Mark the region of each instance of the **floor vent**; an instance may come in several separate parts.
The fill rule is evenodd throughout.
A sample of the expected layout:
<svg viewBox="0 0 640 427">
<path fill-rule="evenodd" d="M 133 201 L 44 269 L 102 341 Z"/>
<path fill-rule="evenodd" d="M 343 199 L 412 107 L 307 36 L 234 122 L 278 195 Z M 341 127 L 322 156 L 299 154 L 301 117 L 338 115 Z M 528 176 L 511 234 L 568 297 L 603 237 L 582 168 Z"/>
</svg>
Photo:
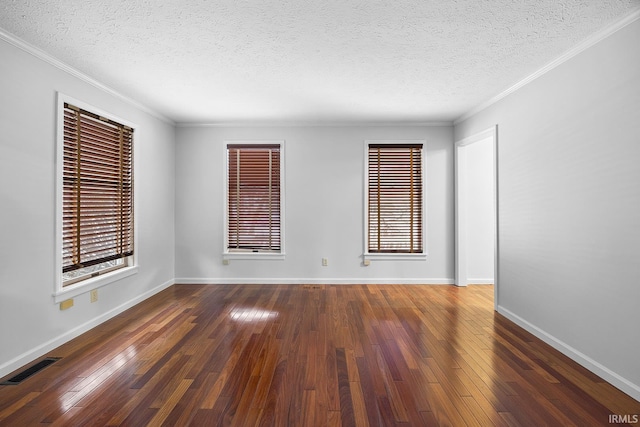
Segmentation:
<svg viewBox="0 0 640 427">
<path fill-rule="evenodd" d="M 44 359 L 7 380 L 0 382 L 0 385 L 16 385 L 52 364 L 62 358 L 49 357 Z"/>
</svg>

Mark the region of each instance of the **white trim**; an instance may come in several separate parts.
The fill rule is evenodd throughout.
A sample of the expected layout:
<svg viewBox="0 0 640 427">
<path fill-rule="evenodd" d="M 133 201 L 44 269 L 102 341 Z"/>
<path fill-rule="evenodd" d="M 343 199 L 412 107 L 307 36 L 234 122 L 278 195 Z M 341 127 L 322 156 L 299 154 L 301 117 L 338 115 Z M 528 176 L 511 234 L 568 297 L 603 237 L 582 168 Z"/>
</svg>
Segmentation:
<svg viewBox="0 0 640 427">
<path fill-rule="evenodd" d="M 629 395 L 640 402 L 640 385 L 635 384 L 618 374 L 612 371 L 603 365 L 557 338 L 505 308 L 498 305 L 497 312 L 524 329 L 562 353 L 574 361 L 602 378 L 611 384 Z"/>
<path fill-rule="evenodd" d="M 226 278 L 192 278 L 184 277 L 175 279 L 175 284 L 205 284 L 209 285 L 236 284 L 255 284 L 276 285 L 280 284 L 287 285 L 312 284 L 343 285 L 358 285 L 362 284 L 367 285 L 389 284 L 394 285 L 454 285 L 454 279 L 450 278 L 413 278 L 409 279 L 387 278 L 361 278 L 351 279 L 329 278 Z"/>
<path fill-rule="evenodd" d="M 285 140 L 225 140 L 222 146 L 224 153 L 221 157 L 223 158 L 224 164 L 222 169 L 224 174 L 222 182 L 224 186 L 223 191 L 224 199 L 222 204 L 223 210 L 223 230 L 224 234 L 222 252 L 223 260 L 283 260 L 285 256 L 286 201 L 286 181 L 285 177 L 286 169 L 285 165 L 286 159 Z M 229 165 L 228 156 L 228 144 L 272 145 L 277 144 L 280 146 L 280 252 L 254 252 L 227 251 L 228 243 L 228 169 Z"/>
<path fill-rule="evenodd" d="M 140 138 L 141 128 L 134 123 L 124 119 L 60 92 L 57 92 L 56 166 L 56 175 L 55 184 L 56 188 L 55 217 L 55 245 L 54 249 L 55 259 L 55 275 L 53 295 L 53 302 L 58 303 L 64 300 L 106 285 L 137 273 L 139 238 L 138 227 L 138 187 L 135 182 L 137 159 L 139 150 L 135 141 Z M 85 110 L 132 128 L 134 133 L 132 160 L 132 169 L 134 180 L 133 188 L 134 240 L 134 254 L 129 258 L 130 266 L 93 278 L 86 279 L 74 284 L 63 287 L 62 278 L 62 240 L 63 176 L 64 103 L 68 103 Z"/>
<path fill-rule="evenodd" d="M 68 95 L 62 92 L 57 92 L 58 100 L 58 113 L 60 113 L 63 107 L 65 102 L 100 116 L 117 122 L 134 129 L 134 134 L 139 131 L 139 127 L 136 123 L 129 121 L 107 111 Z M 62 117 L 59 117 L 58 125 L 62 124 Z M 62 136 L 62 129 L 59 129 L 59 136 Z"/>
<path fill-rule="evenodd" d="M 427 234 L 427 198 L 428 194 L 427 187 L 428 181 L 426 180 L 427 170 L 427 140 L 363 140 L 363 147 L 363 222 L 364 226 L 363 233 L 363 259 L 372 261 L 385 260 L 402 260 L 425 261 L 428 255 Z M 368 183 L 368 148 L 370 144 L 422 144 L 421 156 L 422 200 L 422 252 L 413 254 L 411 253 L 368 253 L 368 230 L 369 226 L 368 217 L 368 196 L 369 192 Z"/>
<path fill-rule="evenodd" d="M 54 303 L 59 303 L 67 299 L 72 298 L 120 280 L 138 273 L 138 268 L 137 264 L 130 267 L 126 267 L 95 277 L 80 281 L 76 284 L 65 286 L 64 288 L 54 291 L 53 296 Z"/>
<path fill-rule="evenodd" d="M 478 285 L 493 285 L 494 283 L 494 279 L 492 278 L 468 278 L 467 283 L 467 284 Z"/>
<path fill-rule="evenodd" d="M 473 143 L 489 138 L 493 137 L 496 133 L 496 126 L 492 126 L 485 130 L 455 142 L 455 145 L 461 147 L 467 146 Z"/>
<path fill-rule="evenodd" d="M 428 258 L 426 253 L 366 253 L 362 255 L 364 260 L 377 261 L 424 261 Z"/>
<path fill-rule="evenodd" d="M 245 128 L 266 127 L 453 127 L 453 121 L 388 121 L 323 121 L 245 121 L 239 120 L 237 121 L 215 122 L 191 123 L 193 122 L 181 122 L 175 123 L 175 127 L 186 128 L 196 128 L 239 127 Z"/>
<path fill-rule="evenodd" d="M 467 286 L 468 282 L 467 271 L 467 262 L 466 249 L 467 245 L 463 243 L 467 240 L 466 224 L 467 224 L 466 210 L 461 205 L 460 200 L 466 200 L 466 186 L 467 178 L 465 170 L 459 166 L 466 161 L 465 151 L 461 149 L 467 144 L 455 142 L 454 145 L 454 238 L 455 245 L 454 250 L 454 260 L 456 285 L 462 287 Z"/>
<path fill-rule="evenodd" d="M 116 91 L 50 55 L 42 50 L 11 34 L 0 28 L 0 40 L 3 40 L 16 47 L 53 66 L 107 93 L 164 122 L 175 126 L 175 122 L 167 117 L 145 105 Z"/>
<path fill-rule="evenodd" d="M 0 378 L 5 376 L 51 351 L 119 314 L 176 283 L 172 279 L 104 313 L 42 344 L 37 346 L 6 362 L 0 365 Z"/>
<path fill-rule="evenodd" d="M 638 9 L 616 22 L 592 35 L 562 55 L 500 93 L 463 114 L 452 122 L 454 126 L 466 120 L 484 110 L 538 78 L 603 40 L 630 24 L 640 19 L 640 9 Z"/>
<path fill-rule="evenodd" d="M 273 253 L 267 252 L 224 252 L 222 256 L 223 260 L 284 260 L 286 255 L 284 252 Z"/>
<path fill-rule="evenodd" d="M 494 222 L 494 278 L 489 282 L 494 284 L 494 309 L 497 309 L 499 298 L 499 206 L 498 153 L 498 124 L 485 130 L 455 142 L 454 149 L 455 183 L 454 181 L 455 203 L 455 274 L 457 286 L 465 286 L 469 283 L 480 283 L 467 278 L 466 245 L 462 242 L 466 242 L 466 206 L 462 206 L 465 199 L 465 193 L 466 171 L 459 166 L 463 163 L 465 154 L 463 148 L 476 142 L 491 139 L 493 152 L 493 168 Z"/>
</svg>

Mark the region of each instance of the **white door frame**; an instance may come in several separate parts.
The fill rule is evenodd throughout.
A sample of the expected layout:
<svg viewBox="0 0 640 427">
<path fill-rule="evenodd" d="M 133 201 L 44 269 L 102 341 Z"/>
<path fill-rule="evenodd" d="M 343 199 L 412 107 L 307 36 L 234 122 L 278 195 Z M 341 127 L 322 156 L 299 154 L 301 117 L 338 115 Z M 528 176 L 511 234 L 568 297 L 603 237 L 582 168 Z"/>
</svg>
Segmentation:
<svg viewBox="0 0 640 427">
<path fill-rule="evenodd" d="M 498 126 L 496 125 L 486 130 L 455 142 L 455 267 L 455 282 L 457 286 L 467 286 L 468 282 L 467 269 L 467 238 L 468 234 L 467 225 L 467 197 L 465 184 L 467 172 L 463 166 L 466 159 L 465 147 L 476 142 L 488 139 L 492 139 L 493 155 L 494 213 L 495 224 L 494 247 L 494 308 L 498 307 L 499 246 L 498 235 L 498 212 Z"/>
</svg>

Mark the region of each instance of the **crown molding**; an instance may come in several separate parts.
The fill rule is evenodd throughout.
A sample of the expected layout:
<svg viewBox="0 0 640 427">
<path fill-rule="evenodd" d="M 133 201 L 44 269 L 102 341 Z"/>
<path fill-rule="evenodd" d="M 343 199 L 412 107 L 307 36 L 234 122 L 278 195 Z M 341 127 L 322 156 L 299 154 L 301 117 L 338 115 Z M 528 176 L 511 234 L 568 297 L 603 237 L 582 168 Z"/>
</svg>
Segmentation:
<svg viewBox="0 0 640 427">
<path fill-rule="evenodd" d="M 226 122 L 177 122 L 175 127 L 186 128 L 206 128 L 229 127 L 449 127 L 453 126 L 453 121 L 228 121 Z"/>
<path fill-rule="evenodd" d="M 453 121 L 453 125 L 455 126 L 489 107 L 538 78 L 603 40 L 630 24 L 640 19 L 640 8 L 623 18 L 608 26 L 589 37 L 571 49 L 533 73 L 512 86 L 462 115 Z"/>
<path fill-rule="evenodd" d="M 164 122 L 175 126 L 175 122 L 162 114 L 135 100 L 126 96 L 115 90 L 103 84 L 74 68 L 36 47 L 12 34 L 11 34 L 0 28 L 0 39 L 63 71 L 99 89 L 108 94 L 117 98 L 154 117 Z"/>
</svg>

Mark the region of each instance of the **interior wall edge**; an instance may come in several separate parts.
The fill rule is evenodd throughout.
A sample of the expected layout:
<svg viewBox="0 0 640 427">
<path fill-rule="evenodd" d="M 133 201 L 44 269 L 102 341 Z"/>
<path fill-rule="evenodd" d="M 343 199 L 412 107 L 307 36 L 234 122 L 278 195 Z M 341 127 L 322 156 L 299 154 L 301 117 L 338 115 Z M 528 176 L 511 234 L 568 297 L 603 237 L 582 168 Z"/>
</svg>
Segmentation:
<svg viewBox="0 0 640 427">
<path fill-rule="evenodd" d="M 640 385 L 635 384 L 596 361 L 547 332 L 531 323 L 502 306 L 498 305 L 497 312 L 543 341 L 569 358 L 600 377 L 636 400 L 640 401 Z"/>
<path fill-rule="evenodd" d="M 0 365 L 0 378 L 5 376 L 26 365 L 86 332 L 92 329 L 132 307 L 140 303 L 154 295 L 175 284 L 175 280 L 172 279 L 108 311 L 97 316 L 81 325 L 29 350 L 9 361 Z"/>
</svg>

